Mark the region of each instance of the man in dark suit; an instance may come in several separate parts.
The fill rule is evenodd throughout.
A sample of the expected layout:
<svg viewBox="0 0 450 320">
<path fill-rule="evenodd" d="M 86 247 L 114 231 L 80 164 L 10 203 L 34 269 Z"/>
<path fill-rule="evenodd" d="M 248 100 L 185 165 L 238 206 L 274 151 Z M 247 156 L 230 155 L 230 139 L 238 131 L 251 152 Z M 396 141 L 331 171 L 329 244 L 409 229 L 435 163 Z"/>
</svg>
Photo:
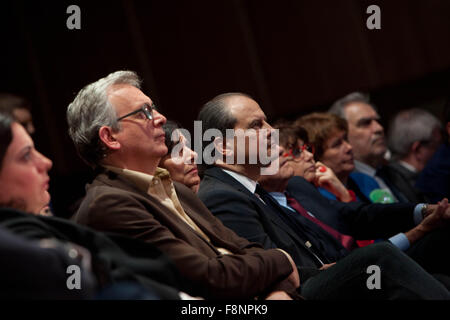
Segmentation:
<svg viewBox="0 0 450 320">
<path fill-rule="evenodd" d="M 221 137 L 205 142 L 214 144 L 216 161 L 212 167 L 206 169 L 199 190 L 199 196 L 211 211 L 228 226 L 242 236 L 262 244 L 267 248 L 279 247 L 290 253 L 299 268 L 302 281 L 302 294 L 308 298 L 380 298 L 407 297 L 401 283 L 411 284 L 421 278 L 420 282 L 424 282 L 437 284 L 435 280 L 415 263 L 391 245 L 383 243 L 356 250 L 348 255 L 336 239 L 306 219 L 300 219 L 288 211 L 284 210 L 266 191 L 257 184 L 263 166 L 260 157 L 262 151 L 272 157 L 278 157 L 278 152 L 268 147 L 271 133 L 271 128 L 258 104 L 247 95 L 232 93 L 218 96 L 207 103 L 200 112 L 199 118 L 205 131 L 211 128 L 218 130 L 224 134 L 227 129 L 234 129 L 235 135 L 230 139 Z M 382 265 L 383 271 L 391 274 L 385 278 L 385 290 L 376 292 L 368 290 L 362 283 L 367 279 L 364 270 L 371 264 Z M 391 228 L 395 229 L 397 221 L 412 225 L 412 207 L 406 206 L 397 215 Z M 281 160 L 279 173 L 286 170 L 286 161 Z M 402 272 L 403 268 L 412 268 L 416 274 Z M 251 141 L 256 142 L 257 148 L 250 147 Z M 243 158 L 245 162 L 237 162 L 238 158 Z M 251 163 L 251 157 L 259 160 Z M 245 141 L 241 146 L 238 141 Z"/>
<path fill-rule="evenodd" d="M 388 165 L 384 168 L 388 179 L 412 202 L 419 202 L 424 201 L 424 197 L 415 186 L 418 177 L 441 143 L 442 137 L 441 131 L 442 127 L 440 121 L 432 114 L 425 110 L 417 108 L 400 111 L 394 118 L 389 127 L 388 136 L 388 142 L 389 148 L 392 153 L 392 159 Z"/>
<path fill-rule="evenodd" d="M 69 107 L 67 113 L 70 135 L 82 158 L 97 169 L 99 173 L 91 185 L 87 186 L 87 194 L 75 216 L 76 221 L 100 230 L 118 233 L 153 244 L 172 259 L 182 275 L 195 284 L 187 293 L 207 298 L 240 298 L 251 299 L 257 296 L 270 299 L 300 299 L 296 289 L 299 285 L 298 272 L 289 254 L 278 249 L 267 250 L 238 236 L 213 216 L 193 192 L 182 184 L 172 182 L 167 171 L 157 167 L 160 160 L 167 152 L 162 126 L 167 119 L 155 109 L 153 101 L 140 90 L 140 81 L 134 72 L 118 71 L 83 88 Z"/>
</svg>

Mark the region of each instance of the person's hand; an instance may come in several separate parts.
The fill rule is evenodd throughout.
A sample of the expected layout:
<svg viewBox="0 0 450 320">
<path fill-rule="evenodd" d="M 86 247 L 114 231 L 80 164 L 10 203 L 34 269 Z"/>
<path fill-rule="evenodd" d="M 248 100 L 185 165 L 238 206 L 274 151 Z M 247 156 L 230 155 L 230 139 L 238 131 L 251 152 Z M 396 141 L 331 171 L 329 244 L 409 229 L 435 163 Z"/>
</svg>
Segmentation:
<svg viewBox="0 0 450 320">
<path fill-rule="evenodd" d="M 406 236 L 411 244 L 415 242 L 426 234 L 435 229 L 441 227 L 450 222 L 450 207 L 448 203 L 448 199 L 444 198 L 443 200 L 436 205 L 428 205 L 428 208 L 424 218 L 421 223 L 409 231 L 405 233 Z"/>
<path fill-rule="evenodd" d="M 422 222 L 418 226 L 420 230 L 424 232 L 428 232 L 440 227 L 441 227 L 450 221 L 450 208 L 447 197 L 445 198 L 436 205 L 431 205 Z"/>
<path fill-rule="evenodd" d="M 319 161 L 315 165 L 316 170 L 315 173 L 315 178 L 314 183 L 317 187 L 321 187 L 325 189 L 335 195 L 337 199 L 343 202 L 348 202 L 352 201 L 352 197 L 346 188 L 342 183 L 336 176 L 332 170 Z"/>
<path fill-rule="evenodd" d="M 294 300 L 284 291 L 273 291 L 264 299 L 266 300 Z"/>
<path fill-rule="evenodd" d="M 337 263 L 335 261 L 334 263 L 326 264 L 325 264 L 318 270 L 325 270 L 331 267 Z"/>
</svg>

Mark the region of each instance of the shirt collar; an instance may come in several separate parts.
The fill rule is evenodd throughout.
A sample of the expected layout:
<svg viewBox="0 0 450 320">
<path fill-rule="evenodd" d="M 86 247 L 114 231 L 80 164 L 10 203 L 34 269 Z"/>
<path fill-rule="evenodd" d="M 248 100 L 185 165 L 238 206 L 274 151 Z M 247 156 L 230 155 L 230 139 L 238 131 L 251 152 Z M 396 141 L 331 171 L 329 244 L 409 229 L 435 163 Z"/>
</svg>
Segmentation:
<svg viewBox="0 0 450 320">
<path fill-rule="evenodd" d="M 285 207 L 287 207 L 287 199 L 285 194 L 281 192 L 270 192 L 270 195 L 280 204 Z"/>
<path fill-rule="evenodd" d="M 225 169 L 222 168 L 222 170 L 231 176 L 243 185 L 252 193 L 255 193 L 257 182 L 239 173 L 237 173 L 233 171 Z"/>
<path fill-rule="evenodd" d="M 368 165 L 357 160 L 354 161 L 356 171 L 361 172 L 370 176 L 373 177 L 376 175 L 376 170 L 372 167 Z"/>
<path fill-rule="evenodd" d="M 154 179 L 159 179 L 161 180 L 170 179 L 170 173 L 165 169 L 157 167 L 154 175 L 152 175 L 141 172 L 128 169 L 120 168 L 112 166 L 104 165 L 105 168 L 120 175 L 122 175 L 126 177 L 134 183 L 141 190 L 146 193 Z"/>
<path fill-rule="evenodd" d="M 417 173 L 417 169 L 415 167 L 404 161 L 399 160 L 401 161 L 397 162 L 402 166 L 408 170 L 412 172 Z"/>
</svg>

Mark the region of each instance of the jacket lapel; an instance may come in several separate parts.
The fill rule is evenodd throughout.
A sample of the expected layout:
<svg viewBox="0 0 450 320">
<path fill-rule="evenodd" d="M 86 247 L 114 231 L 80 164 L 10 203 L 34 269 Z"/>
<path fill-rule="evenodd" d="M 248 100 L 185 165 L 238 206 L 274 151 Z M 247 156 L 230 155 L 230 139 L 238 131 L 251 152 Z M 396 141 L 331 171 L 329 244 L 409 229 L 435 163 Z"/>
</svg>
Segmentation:
<svg viewBox="0 0 450 320">
<path fill-rule="evenodd" d="M 176 220 L 180 224 L 186 225 L 186 222 L 177 215 L 173 213 L 170 209 L 165 206 L 156 198 L 141 190 L 133 183 L 121 175 L 115 173 L 111 171 L 106 171 L 105 173 L 98 176 L 92 185 L 103 184 L 113 187 L 139 194 L 147 199 L 156 210 L 163 213 L 166 217 L 171 217 Z M 189 230 L 203 241 L 218 254 L 221 253 L 201 235 L 195 230 L 189 226 L 186 230 Z M 189 208 L 186 212 L 192 219 L 195 223 L 199 222 L 197 218 L 193 218 L 192 212 L 195 212 Z M 210 230 L 200 223 L 199 227 L 210 237 L 211 232 L 205 232 L 205 230 Z M 186 204 L 183 200 L 183 209 L 185 209 Z M 178 196 L 178 191 L 176 187 L 175 188 Z M 193 215 L 196 217 L 198 215 Z"/>
<path fill-rule="evenodd" d="M 230 185 L 241 192 L 245 194 L 252 199 L 254 203 L 258 208 L 258 210 L 264 212 L 269 219 L 276 225 L 289 235 L 296 240 L 296 243 L 301 244 L 307 251 L 312 252 L 305 244 L 305 240 L 301 239 L 297 233 L 295 232 L 288 226 L 282 220 L 277 213 L 272 210 L 269 206 L 264 204 L 256 195 L 252 193 L 238 181 L 228 174 L 219 168 L 215 167 L 209 169 L 205 172 L 205 176 L 207 175 L 222 182 Z M 280 211 L 284 211 L 283 210 L 280 206 Z M 278 204 L 275 205 L 279 206 Z"/>
</svg>

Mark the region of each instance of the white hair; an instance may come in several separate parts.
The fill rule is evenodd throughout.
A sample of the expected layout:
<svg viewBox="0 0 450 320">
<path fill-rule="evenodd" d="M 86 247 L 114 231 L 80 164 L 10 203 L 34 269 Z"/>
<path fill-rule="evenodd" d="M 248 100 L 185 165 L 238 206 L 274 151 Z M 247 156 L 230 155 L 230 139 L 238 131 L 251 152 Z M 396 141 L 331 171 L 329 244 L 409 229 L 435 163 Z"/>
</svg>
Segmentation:
<svg viewBox="0 0 450 320">
<path fill-rule="evenodd" d="M 433 115 L 427 111 L 418 108 L 414 108 L 399 112 L 392 121 L 388 133 L 388 142 L 390 150 L 398 157 L 403 157 L 408 154 L 413 143 L 417 141 L 427 142 L 432 139 L 433 130 L 437 128 L 440 129 L 441 125 L 440 121 Z"/>
<path fill-rule="evenodd" d="M 108 99 L 108 90 L 112 85 L 121 84 L 128 84 L 140 89 L 141 81 L 135 72 L 131 71 L 117 71 L 88 85 L 81 89 L 73 101 L 68 107 L 67 112 L 67 118 L 69 129 L 69 134 L 81 158 L 89 164 L 96 167 L 104 156 L 107 150 L 99 138 L 98 131 L 103 126 L 109 126 L 114 130 L 120 130 L 115 109 Z"/>
</svg>

